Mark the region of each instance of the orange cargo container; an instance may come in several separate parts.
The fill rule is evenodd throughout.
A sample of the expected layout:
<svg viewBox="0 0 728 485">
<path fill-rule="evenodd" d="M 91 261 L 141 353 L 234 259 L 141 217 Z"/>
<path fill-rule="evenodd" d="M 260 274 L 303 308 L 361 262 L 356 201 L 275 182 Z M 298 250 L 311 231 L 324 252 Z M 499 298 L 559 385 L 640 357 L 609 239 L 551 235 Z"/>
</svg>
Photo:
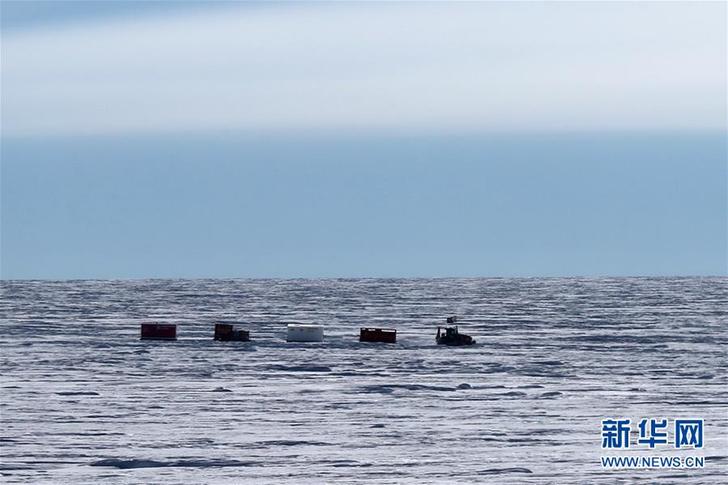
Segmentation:
<svg viewBox="0 0 728 485">
<path fill-rule="evenodd" d="M 141 340 L 176 340 L 176 324 L 160 324 L 146 323 L 141 325 Z"/>
</svg>

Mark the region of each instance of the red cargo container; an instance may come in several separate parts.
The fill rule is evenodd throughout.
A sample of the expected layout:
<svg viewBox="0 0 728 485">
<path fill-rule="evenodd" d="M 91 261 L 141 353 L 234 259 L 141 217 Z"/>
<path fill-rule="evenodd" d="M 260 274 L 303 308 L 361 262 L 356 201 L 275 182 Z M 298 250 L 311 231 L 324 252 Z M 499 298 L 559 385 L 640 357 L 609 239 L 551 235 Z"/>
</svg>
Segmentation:
<svg viewBox="0 0 728 485">
<path fill-rule="evenodd" d="M 232 324 L 217 323 L 219 324 L 215 324 L 214 340 L 227 341 L 249 341 L 249 331 L 236 329 Z"/>
<path fill-rule="evenodd" d="M 158 324 L 146 323 L 141 325 L 141 340 L 176 340 L 176 324 Z"/>
<path fill-rule="evenodd" d="M 396 329 L 367 328 L 360 328 L 360 342 L 373 342 L 396 343 Z"/>
</svg>

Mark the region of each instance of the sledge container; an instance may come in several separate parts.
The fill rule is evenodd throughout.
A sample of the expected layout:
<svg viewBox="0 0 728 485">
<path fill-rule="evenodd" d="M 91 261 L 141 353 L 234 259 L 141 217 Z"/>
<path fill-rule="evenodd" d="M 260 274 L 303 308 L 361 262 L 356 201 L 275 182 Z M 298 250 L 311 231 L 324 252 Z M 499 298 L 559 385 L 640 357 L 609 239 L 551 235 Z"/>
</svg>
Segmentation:
<svg viewBox="0 0 728 485">
<path fill-rule="evenodd" d="M 375 342 L 392 343 L 396 343 L 396 329 L 368 328 L 360 328 L 360 342 Z"/>
<path fill-rule="evenodd" d="M 165 324 L 145 323 L 141 325 L 141 340 L 176 340 L 176 324 Z"/>
<path fill-rule="evenodd" d="M 238 329 L 232 324 L 222 323 L 215 324 L 214 336 L 214 340 L 225 341 L 250 341 L 250 332 L 246 330 Z"/>
</svg>

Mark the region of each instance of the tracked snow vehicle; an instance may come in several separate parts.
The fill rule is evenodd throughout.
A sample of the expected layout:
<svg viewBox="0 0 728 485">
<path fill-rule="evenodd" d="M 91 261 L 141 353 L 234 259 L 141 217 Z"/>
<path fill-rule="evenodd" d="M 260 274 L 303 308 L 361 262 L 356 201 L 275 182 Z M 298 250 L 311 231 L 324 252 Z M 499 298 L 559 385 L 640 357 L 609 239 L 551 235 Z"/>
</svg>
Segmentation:
<svg viewBox="0 0 728 485">
<path fill-rule="evenodd" d="M 472 345 L 476 343 L 476 342 L 471 336 L 460 333 L 457 326 L 450 326 L 442 327 L 438 326 L 436 338 L 436 343 L 440 345 L 457 346 Z M 447 318 L 446 323 L 450 325 L 454 324 L 457 320 L 455 316 Z"/>
</svg>

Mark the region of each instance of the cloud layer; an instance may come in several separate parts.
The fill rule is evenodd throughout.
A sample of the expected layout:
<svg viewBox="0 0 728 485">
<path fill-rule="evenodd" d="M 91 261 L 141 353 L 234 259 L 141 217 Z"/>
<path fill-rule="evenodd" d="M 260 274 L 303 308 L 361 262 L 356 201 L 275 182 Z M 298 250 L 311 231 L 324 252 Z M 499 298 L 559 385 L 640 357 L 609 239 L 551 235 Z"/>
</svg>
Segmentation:
<svg viewBox="0 0 728 485">
<path fill-rule="evenodd" d="M 2 119 L 4 136 L 115 134 L 234 130 L 272 132 L 348 131 L 445 132 L 700 129 L 726 129 L 726 6 L 721 3 L 544 3 L 375 4 L 292 4 L 252 9 L 237 5 L 203 11 L 54 26 L 4 33 L 2 47 Z"/>
</svg>

